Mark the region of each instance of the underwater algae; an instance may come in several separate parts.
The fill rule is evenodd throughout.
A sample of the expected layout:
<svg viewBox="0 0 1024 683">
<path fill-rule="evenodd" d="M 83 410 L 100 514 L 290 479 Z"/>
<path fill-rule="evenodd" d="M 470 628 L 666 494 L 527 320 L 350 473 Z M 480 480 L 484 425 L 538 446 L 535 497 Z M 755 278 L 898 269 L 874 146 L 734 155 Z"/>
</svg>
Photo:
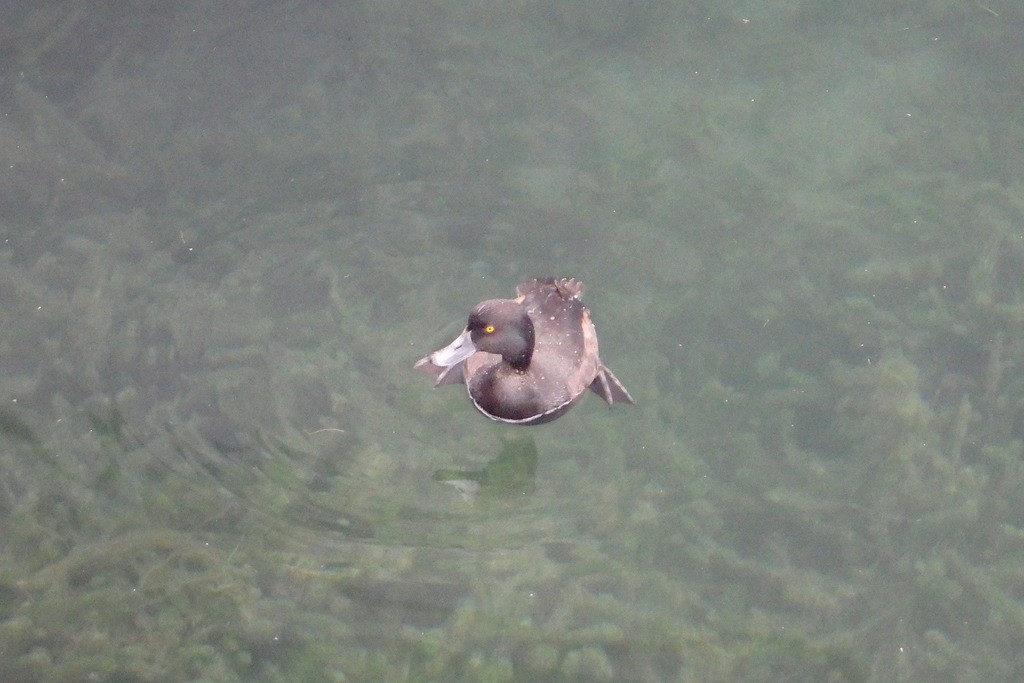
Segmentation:
<svg viewBox="0 0 1024 683">
<path fill-rule="evenodd" d="M 205 677 L 225 681 L 224 672 L 244 670 L 251 664 L 253 643 L 272 639 L 267 624 L 251 613 L 253 597 L 246 572 L 231 568 L 224 558 L 204 543 L 179 532 L 148 530 L 124 534 L 101 542 L 76 546 L 65 558 L 10 584 L 21 596 L 20 604 L 0 626 L 0 647 L 3 651 L 2 678 L 10 681 L 127 680 L 181 680 Z"/>
</svg>

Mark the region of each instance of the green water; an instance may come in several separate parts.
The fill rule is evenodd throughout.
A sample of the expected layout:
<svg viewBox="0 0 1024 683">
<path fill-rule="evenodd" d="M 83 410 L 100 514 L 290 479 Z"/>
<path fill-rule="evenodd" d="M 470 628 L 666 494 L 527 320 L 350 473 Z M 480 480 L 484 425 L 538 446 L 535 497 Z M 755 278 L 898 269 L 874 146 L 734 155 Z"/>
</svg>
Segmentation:
<svg viewBox="0 0 1024 683">
<path fill-rule="evenodd" d="M 0 681 L 48 681 L 1012 681 L 1024 673 L 1024 284 L 1024 46 L 1020 3 L 606 2 L 130 4 L 75 8 L 47 2 L 7 8 L 0 46 Z M 545 274 L 580 278 L 601 339 L 601 355 L 638 402 L 609 408 L 591 395 L 553 424 L 509 429 L 480 417 L 458 387 L 435 388 L 411 364 L 453 338 L 478 300 L 511 296 L 517 283 Z"/>
</svg>

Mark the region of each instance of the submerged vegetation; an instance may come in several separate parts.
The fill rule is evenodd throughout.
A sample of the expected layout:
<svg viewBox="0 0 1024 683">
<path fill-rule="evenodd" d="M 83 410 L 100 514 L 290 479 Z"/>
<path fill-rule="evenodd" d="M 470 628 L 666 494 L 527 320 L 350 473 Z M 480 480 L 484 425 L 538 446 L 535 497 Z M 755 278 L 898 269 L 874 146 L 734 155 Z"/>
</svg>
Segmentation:
<svg viewBox="0 0 1024 683">
<path fill-rule="evenodd" d="M 142 1 L 132 13 L 31 4 L 11 13 L 0 79 L 0 238 L 0 681 L 91 681 L 998 681 L 1024 678 L 1024 197 L 1018 89 L 1003 66 L 1020 41 L 994 39 L 1024 19 L 1019 10 L 939 2 L 826 17 L 809 1 L 758 14 L 708 3 L 606 3 L 585 12 L 568 3 L 413 7 L 266 5 L 204 17 Z M 637 411 L 608 413 L 595 404 L 520 441 L 468 413 L 458 392 L 431 392 L 409 366 L 484 290 L 499 294 L 524 276 L 576 275 L 592 284 L 605 355 L 638 396 Z"/>
</svg>

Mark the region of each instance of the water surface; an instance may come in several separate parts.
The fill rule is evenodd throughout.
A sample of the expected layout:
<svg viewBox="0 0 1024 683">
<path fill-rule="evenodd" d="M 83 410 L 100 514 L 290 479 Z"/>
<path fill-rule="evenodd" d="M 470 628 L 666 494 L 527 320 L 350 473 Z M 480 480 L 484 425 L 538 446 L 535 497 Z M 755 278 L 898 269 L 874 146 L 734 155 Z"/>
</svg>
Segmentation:
<svg viewBox="0 0 1024 683">
<path fill-rule="evenodd" d="M 1024 673 L 1024 463 L 1024 346 L 1024 155 L 1024 15 L 1017 3 L 604 3 L 251 3 L 247 5 L 132 3 L 77 10 L 55 2 L 9 8 L 0 42 L 0 678 L 6 681 L 1000 681 Z M 511 295 L 516 283 L 544 274 L 581 278 L 601 337 L 601 354 L 639 403 L 609 410 L 593 395 L 551 425 L 517 431 L 486 421 L 456 388 L 433 389 L 412 362 L 453 338 L 478 300 Z M 477 493 L 441 482 L 455 471 L 480 480 Z"/>
</svg>

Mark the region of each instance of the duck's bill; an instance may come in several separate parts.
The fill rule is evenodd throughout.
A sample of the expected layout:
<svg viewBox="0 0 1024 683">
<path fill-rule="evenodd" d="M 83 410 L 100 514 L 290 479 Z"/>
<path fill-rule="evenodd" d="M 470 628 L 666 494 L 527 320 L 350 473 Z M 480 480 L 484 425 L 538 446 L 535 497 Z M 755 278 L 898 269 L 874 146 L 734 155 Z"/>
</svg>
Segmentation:
<svg viewBox="0 0 1024 683">
<path fill-rule="evenodd" d="M 470 331 L 467 329 L 458 337 L 445 347 L 434 352 L 424 359 L 439 367 L 452 367 L 465 360 L 475 353 L 476 349 L 472 340 Z"/>
<path fill-rule="evenodd" d="M 471 338 L 471 333 L 467 330 L 445 347 L 434 352 L 416 362 L 414 367 L 434 376 L 436 385 L 463 382 L 462 363 L 473 354 L 476 350 Z"/>
</svg>

